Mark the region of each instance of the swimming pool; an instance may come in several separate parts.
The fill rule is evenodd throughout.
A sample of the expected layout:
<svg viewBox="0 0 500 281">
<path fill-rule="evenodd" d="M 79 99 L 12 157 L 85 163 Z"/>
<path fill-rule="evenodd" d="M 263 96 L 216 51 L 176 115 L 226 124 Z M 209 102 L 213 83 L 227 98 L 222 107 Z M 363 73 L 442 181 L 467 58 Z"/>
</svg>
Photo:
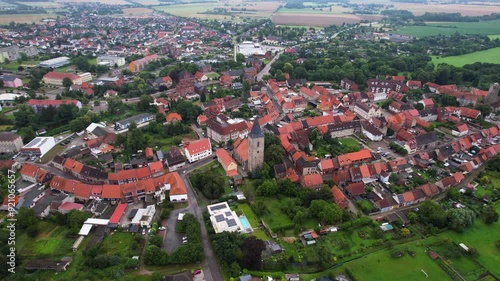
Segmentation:
<svg viewBox="0 0 500 281">
<path fill-rule="evenodd" d="M 251 226 L 248 220 L 245 216 L 240 216 L 239 219 L 241 223 L 245 230 L 246 229 L 251 229 Z"/>
</svg>

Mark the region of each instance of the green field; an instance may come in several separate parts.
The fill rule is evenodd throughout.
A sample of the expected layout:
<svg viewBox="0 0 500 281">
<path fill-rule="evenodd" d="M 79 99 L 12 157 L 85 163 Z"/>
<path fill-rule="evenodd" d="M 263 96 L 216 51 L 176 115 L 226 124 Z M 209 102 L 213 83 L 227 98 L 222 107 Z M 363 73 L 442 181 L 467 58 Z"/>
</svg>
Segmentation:
<svg viewBox="0 0 500 281">
<path fill-rule="evenodd" d="M 234 205 L 233 210 L 236 211 L 238 214 L 240 210 L 240 212 L 247 217 L 248 220 L 253 229 L 253 235 L 260 239 L 264 241 L 269 240 L 269 238 L 265 231 L 258 228 L 258 227 L 261 223 L 247 203 L 243 203 L 243 204 Z"/>
<path fill-rule="evenodd" d="M 432 56 L 432 60 L 435 65 L 439 64 L 444 63 L 455 66 L 460 67 L 467 64 L 472 64 L 476 62 L 496 62 L 496 63 L 500 62 L 500 47 L 491 49 L 485 50 L 458 56 L 440 57 L 436 56 Z"/>
<path fill-rule="evenodd" d="M 407 281 L 420 280 L 429 280 L 438 281 L 451 279 L 438 265 L 435 261 L 431 259 L 425 251 L 425 248 L 415 245 L 422 242 L 418 242 L 407 246 L 417 253 L 414 258 L 407 254 L 402 257 L 397 259 L 390 256 L 390 250 L 385 250 L 369 255 L 347 264 L 346 267 L 351 269 L 352 272 L 361 280 L 379 281 L 386 280 L 403 280 Z M 427 278 L 423 271 L 428 274 Z"/>
<path fill-rule="evenodd" d="M 494 246 L 495 241 L 500 239 L 498 235 L 500 232 L 500 223 L 495 223 L 491 225 L 485 225 L 481 218 L 477 218 L 474 226 L 466 230 L 462 234 L 452 231 L 447 231 L 439 236 L 449 238 L 457 244 L 463 243 L 467 246 L 476 248 L 478 251 L 480 256 L 477 258 L 478 262 L 496 276 L 500 276 L 500 254 L 500 250 Z M 497 212 L 500 212 L 500 202 L 497 202 L 496 206 Z"/>
<path fill-rule="evenodd" d="M 24 65 L 34 65 L 38 66 L 39 62 L 40 61 L 25 61 L 21 63 L 19 63 L 16 61 L 12 61 L 8 63 L 0 63 L 0 68 L 6 69 L 9 70 L 13 70 L 17 71 L 19 66 Z"/>
<path fill-rule="evenodd" d="M 488 35 L 488 36 L 491 40 L 500 39 L 500 35 L 498 34 L 494 35 Z"/>
<path fill-rule="evenodd" d="M 176 5 L 160 6 L 154 7 L 155 10 L 159 10 L 173 15 L 185 17 L 200 17 L 200 13 L 202 13 L 212 9 L 220 6 L 219 4 L 209 3 L 203 4 L 205 3 L 199 3 L 195 4 L 188 4 Z"/>
<path fill-rule="evenodd" d="M 450 35 L 454 34 L 458 32 L 462 34 L 475 34 L 494 35 L 499 33 L 500 20 L 492 20 L 494 21 L 472 22 L 463 22 L 441 23 L 435 23 L 427 24 L 427 26 L 414 26 L 404 27 L 393 31 L 396 33 L 410 36 L 421 37 L 441 35 Z"/>
</svg>

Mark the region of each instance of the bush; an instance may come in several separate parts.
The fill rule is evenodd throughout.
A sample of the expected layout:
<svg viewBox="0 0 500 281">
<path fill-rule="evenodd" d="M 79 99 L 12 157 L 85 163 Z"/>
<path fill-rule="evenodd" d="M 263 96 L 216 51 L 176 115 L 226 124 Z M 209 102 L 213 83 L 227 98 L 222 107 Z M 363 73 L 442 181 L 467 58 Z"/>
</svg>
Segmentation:
<svg viewBox="0 0 500 281">
<path fill-rule="evenodd" d="M 158 247 L 161 247 L 163 241 L 162 237 L 158 235 L 155 235 L 149 238 L 149 243 Z"/>
<path fill-rule="evenodd" d="M 38 235 L 39 231 L 38 224 L 34 224 L 30 226 L 26 229 L 27 236 L 28 235 L 30 237 L 36 237 Z"/>
</svg>

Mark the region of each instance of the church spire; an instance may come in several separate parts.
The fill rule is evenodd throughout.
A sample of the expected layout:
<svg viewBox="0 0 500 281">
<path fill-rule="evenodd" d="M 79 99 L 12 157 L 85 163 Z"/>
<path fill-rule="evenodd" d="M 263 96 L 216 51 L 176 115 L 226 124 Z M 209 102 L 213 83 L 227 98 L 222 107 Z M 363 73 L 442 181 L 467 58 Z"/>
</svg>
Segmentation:
<svg viewBox="0 0 500 281">
<path fill-rule="evenodd" d="M 255 118 L 253 126 L 250 133 L 249 132 L 249 137 L 252 138 L 257 138 L 264 137 L 264 135 L 259 124 L 258 119 L 259 118 Z"/>
</svg>

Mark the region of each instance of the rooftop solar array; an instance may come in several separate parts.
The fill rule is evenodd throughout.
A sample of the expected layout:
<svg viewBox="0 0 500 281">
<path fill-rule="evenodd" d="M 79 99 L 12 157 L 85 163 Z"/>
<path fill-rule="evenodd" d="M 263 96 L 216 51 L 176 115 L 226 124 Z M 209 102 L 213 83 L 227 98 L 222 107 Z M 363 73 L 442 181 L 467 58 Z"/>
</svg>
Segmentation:
<svg viewBox="0 0 500 281">
<path fill-rule="evenodd" d="M 226 207 L 226 205 L 225 204 L 222 204 L 213 206 L 210 207 L 211 211 L 215 211 L 223 209 L 227 208 Z"/>
<path fill-rule="evenodd" d="M 215 216 L 215 218 L 217 222 L 221 222 L 225 220 L 225 217 L 222 215 L 219 215 Z"/>
<path fill-rule="evenodd" d="M 232 227 L 237 225 L 236 221 L 234 219 L 230 219 L 228 220 L 227 221 L 228 227 Z"/>
</svg>

